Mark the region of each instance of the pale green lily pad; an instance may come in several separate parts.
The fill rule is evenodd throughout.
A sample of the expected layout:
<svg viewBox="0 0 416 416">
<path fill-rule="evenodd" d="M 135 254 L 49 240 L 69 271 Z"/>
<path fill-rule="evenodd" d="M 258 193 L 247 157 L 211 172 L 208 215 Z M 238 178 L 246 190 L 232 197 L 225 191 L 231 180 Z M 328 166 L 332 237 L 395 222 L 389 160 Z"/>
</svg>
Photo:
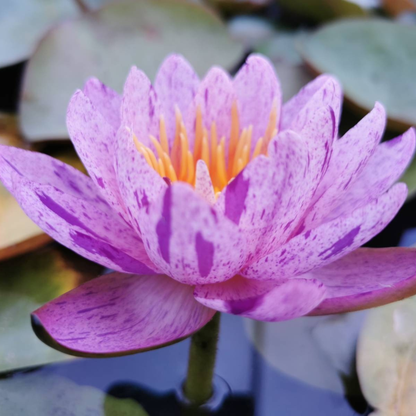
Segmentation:
<svg viewBox="0 0 416 416">
<path fill-rule="evenodd" d="M 204 7 L 178 0 L 142 0 L 133 2 L 121 2 L 109 5 L 95 12 L 84 15 L 80 18 L 56 27 L 43 39 L 29 63 L 26 71 L 21 102 L 21 125 L 24 136 L 31 141 L 38 141 L 50 139 L 64 139 L 68 137 L 65 120 L 68 102 L 75 90 L 82 87 L 87 78 L 94 76 L 120 92 L 131 66 L 136 65 L 153 78 L 159 66 L 167 55 L 173 52 L 183 54 L 191 63 L 201 76 L 214 64 L 230 69 L 242 58 L 243 46 L 232 40 L 223 22 L 211 11 Z"/>
<path fill-rule="evenodd" d="M 366 311 L 336 315 L 317 317 L 305 317 L 283 322 L 271 323 L 245 320 L 245 326 L 249 337 L 257 350 L 270 366 L 298 380 L 318 388 L 342 394 L 353 393 L 351 385 L 347 381 L 355 376 L 351 371 L 353 367 L 356 342 Z"/>
<path fill-rule="evenodd" d="M 24 416 L 55 416 L 59 415 L 72 416 L 148 416 L 147 412 L 137 403 L 130 399 L 118 399 L 107 395 L 102 391 L 90 386 L 81 386 L 63 377 L 41 372 L 22 374 L 11 378 L 0 380 L 0 407 L 3 415 Z"/>
<path fill-rule="evenodd" d="M 36 44 L 42 36 L 48 29 L 52 25 L 67 18 L 76 16 L 79 12 L 78 8 L 73 0 L 2 0 L 0 11 L 0 67 L 10 65 L 24 60 L 28 58 L 35 48 Z"/>
<path fill-rule="evenodd" d="M 416 298 L 412 297 L 405 300 L 374 309 L 370 311 L 360 335 L 357 352 L 357 368 L 362 391 L 367 401 L 378 411 L 373 415 L 384 416 L 414 416 L 416 407 L 416 310 Z"/>
<path fill-rule="evenodd" d="M 257 47 L 256 51 L 268 57 L 273 63 L 280 80 L 283 96 L 283 100 L 286 101 L 299 92 L 301 88 L 314 78 L 307 69 L 298 51 L 297 44 L 308 34 L 302 31 L 296 32 L 292 32 L 276 31 L 274 36 Z"/>
<path fill-rule="evenodd" d="M 374 105 L 375 101 L 381 102 L 386 108 L 389 120 L 389 127 L 398 130 L 403 130 L 416 123 L 416 26 L 404 25 L 381 19 L 352 19 L 332 23 L 320 29 L 302 42 L 302 55 L 309 65 L 318 73 L 330 73 L 336 76 L 342 84 L 347 101 L 363 113 L 370 111 Z"/>
<path fill-rule="evenodd" d="M 52 247 L 48 247 L 39 251 L 2 262 L 0 268 L 0 372 L 20 368 L 39 365 L 66 359 L 67 355 L 60 353 L 44 345 L 36 336 L 31 328 L 30 313 L 48 301 L 68 291 L 101 273 L 102 267 L 88 261 L 65 249 L 59 249 Z"/>
</svg>

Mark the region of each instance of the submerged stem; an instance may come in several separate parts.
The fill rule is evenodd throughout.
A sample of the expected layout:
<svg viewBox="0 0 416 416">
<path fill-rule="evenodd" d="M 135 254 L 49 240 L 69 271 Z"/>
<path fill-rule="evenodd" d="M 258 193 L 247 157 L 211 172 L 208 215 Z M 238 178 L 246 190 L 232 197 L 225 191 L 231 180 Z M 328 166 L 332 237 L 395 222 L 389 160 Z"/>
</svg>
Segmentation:
<svg viewBox="0 0 416 416">
<path fill-rule="evenodd" d="M 220 322 L 220 313 L 216 313 L 210 322 L 192 336 L 189 357 L 187 377 L 184 388 L 184 394 L 192 405 L 198 406 L 203 404 L 211 398 L 213 391 L 213 378 L 216 359 L 217 345 L 219 336 Z"/>
</svg>

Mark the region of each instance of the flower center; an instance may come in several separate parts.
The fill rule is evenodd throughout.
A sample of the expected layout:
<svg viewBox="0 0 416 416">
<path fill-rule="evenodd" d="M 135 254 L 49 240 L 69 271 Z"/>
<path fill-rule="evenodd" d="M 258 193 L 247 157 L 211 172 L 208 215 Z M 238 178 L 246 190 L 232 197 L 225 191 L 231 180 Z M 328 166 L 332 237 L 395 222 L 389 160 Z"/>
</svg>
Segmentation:
<svg viewBox="0 0 416 416">
<path fill-rule="evenodd" d="M 183 181 L 195 186 L 196 161 L 203 160 L 206 164 L 209 170 L 215 193 L 219 192 L 252 160 L 260 154 L 266 155 L 269 142 L 277 133 L 277 119 L 278 115 L 277 104 L 273 104 L 269 117 L 269 122 L 263 137 L 258 138 L 252 151 L 252 125 L 241 129 L 237 105 L 234 101 L 231 112 L 231 126 L 228 143 L 225 137 L 218 138 L 216 123 L 212 123 L 209 131 L 204 126 L 201 110 L 197 107 L 195 129 L 195 139 L 193 151 L 190 149 L 187 132 L 179 109 L 175 107 L 176 119 L 176 125 L 174 141 L 171 150 L 169 146 L 164 117 L 161 116 L 159 126 L 159 138 L 150 135 L 150 139 L 157 153 L 139 141 L 135 135 L 133 136 L 137 150 L 141 152 L 149 165 L 163 177 L 167 177 L 172 181 Z"/>
</svg>

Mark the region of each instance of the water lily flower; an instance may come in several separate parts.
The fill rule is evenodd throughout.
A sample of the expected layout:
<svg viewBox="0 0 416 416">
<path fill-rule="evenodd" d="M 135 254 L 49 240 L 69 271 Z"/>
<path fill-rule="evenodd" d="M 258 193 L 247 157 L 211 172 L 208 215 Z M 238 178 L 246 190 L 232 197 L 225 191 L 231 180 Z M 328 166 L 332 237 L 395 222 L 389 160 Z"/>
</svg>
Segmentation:
<svg viewBox="0 0 416 416">
<path fill-rule="evenodd" d="M 46 155 L 4 146 L 0 148 L 0 178 L 29 217 L 54 239 L 83 256 L 115 271 L 90 281 L 37 309 L 32 316 L 37 333 L 56 348 L 78 355 L 91 356 L 120 355 L 158 347 L 186 337 L 203 327 L 219 311 L 262 321 L 281 321 L 305 315 L 336 313 L 384 304 L 416 292 L 416 250 L 405 248 L 359 248 L 390 223 L 408 196 L 405 184 L 396 182 L 410 161 L 415 148 L 415 133 L 412 129 L 393 140 L 380 144 L 387 116 L 380 103 L 342 138 L 337 137 L 343 92 L 337 80 L 327 74 L 318 77 L 282 106 L 280 84 L 268 60 L 252 54 L 234 78 L 214 66 L 201 81 L 184 58 L 173 54 L 164 61 L 153 85 L 142 71 L 132 67 L 121 96 L 94 78 L 73 95 L 68 107 L 67 124 L 71 139 L 90 176 Z"/>
</svg>

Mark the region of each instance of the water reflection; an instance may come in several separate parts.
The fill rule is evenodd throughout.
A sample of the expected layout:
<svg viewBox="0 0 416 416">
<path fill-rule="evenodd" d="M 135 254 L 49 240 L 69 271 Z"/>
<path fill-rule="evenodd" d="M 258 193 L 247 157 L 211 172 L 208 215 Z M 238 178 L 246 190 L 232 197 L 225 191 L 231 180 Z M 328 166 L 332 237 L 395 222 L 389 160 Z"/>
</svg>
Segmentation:
<svg viewBox="0 0 416 416">
<path fill-rule="evenodd" d="M 133 356 L 104 359 L 82 359 L 48 365 L 28 373 L 16 373 L 0 380 L 0 406 L 8 402 L 8 412 L 1 415 L 55 416 L 61 402 L 68 408 L 68 401 L 86 404 L 79 398 L 92 397 L 86 409 L 78 407 L 75 413 L 64 413 L 79 416 L 94 414 L 107 416 L 110 408 L 107 400 L 124 399 L 123 406 L 131 406 L 121 415 L 134 416 L 147 414 L 151 416 L 184 415 L 184 411 L 176 400 L 174 391 L 183 379 L 187 360 L 188 340 L 169 347 Z M 303 380 L 298 374 L 289 374 L 286 368 L 283 372 L 261 354 L 250 340 L 243 319 L 230 315 L 224 315 L 218 356 L 217 373 L 229 383 L 232 392 L 216 415 L 261 416 L 348 416 L 369 414 L 367 407 L 359 393 L 357 385 L 349 396 L 336 389 L 322 388 L 325 386 Z M 286 330 L 286 337 L 279 343 L 279 338 L 267 337 L 267 332 L 276 324 L 263 324 L 255 329 L 259 338 L 262 331 L 270 341 L 269 350 L 280 351 L 284 342 L 289 351 L 292 342 L 292 362 L 298 361 L 303 364 L 316 359 L 315 352 L 307 348 L 299 349 L 299 338 L 289 339 L 287 329 L 282 326 L 282 336 Z M 29 400 L 26 407 L 22 397 L 28 397 L 28 391 L 38 397 L 37 401 Z M 312 379 L 319 376 L 319 363 L 314 363 L 316 373 L 312 374 Z M 293 321 L 293 333 L 297 331 L 298 321 Z M 111 404 L 121 409 L 120 402 L 116 402 Z M 358 382 L 352 378 L 349 384 Z M 87 413 L 93 408 L 96 413 Z M 337 331 L 333 330 L 333 336 L 337 336 Z M 110 395 L 105 398 L 103 391 Z M 37 413 L 37 405 L 42 413 Z M 135 407 L 131 404 L 141 404 Z"/>
</svg>

